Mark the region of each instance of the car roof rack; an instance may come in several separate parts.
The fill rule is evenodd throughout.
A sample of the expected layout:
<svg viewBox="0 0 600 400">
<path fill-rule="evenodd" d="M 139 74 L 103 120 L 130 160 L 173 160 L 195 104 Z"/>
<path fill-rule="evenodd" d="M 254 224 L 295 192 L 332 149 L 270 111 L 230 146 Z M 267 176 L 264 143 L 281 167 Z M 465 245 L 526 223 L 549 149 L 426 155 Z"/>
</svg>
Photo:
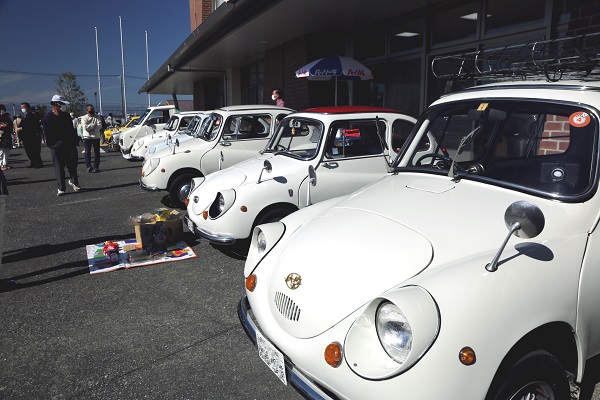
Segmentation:
<svg viewBox="0 0 600 400">
<path fill-rule="evenodd" d="M 575 79 L 596 80 L 600 79 L 600 32 L 579 36 L 532 42 L 516 45 L 446 56 L 439 56 L 433 59 L 431 67 L 435 77 L 442 79 L 455 80 L 510 80 L 545 79 L 554 83 L 565 78 Z"/>
</svg>

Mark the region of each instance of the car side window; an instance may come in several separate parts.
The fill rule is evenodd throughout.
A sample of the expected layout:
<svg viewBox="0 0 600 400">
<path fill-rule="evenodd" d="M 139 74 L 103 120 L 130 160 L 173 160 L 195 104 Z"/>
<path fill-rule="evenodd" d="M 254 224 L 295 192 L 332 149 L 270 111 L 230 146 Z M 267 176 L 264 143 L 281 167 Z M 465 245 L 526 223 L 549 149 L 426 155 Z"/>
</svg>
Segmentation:
<svg viewBox="0 0 600 400">
<path fill-rule="evenodd" d="M 387 145 L 385 142 L 386 132 L 386 122 L 379 120 L 379 128 L 374 120 L 369 121 L 340 121 L 331 124 L 326 149 L 326 155 L 331 158 L 346 158 L 351 157 L 382 154 Z"/>
<path fill-rule="evenodd" d="M 270 127 L 271 119 L 270 115 L 245 115 L 243 116 L 235 116 L 228 118 L 224 126 L 223 137 L 224 140 L 239 140 L 250 139 L 267 138 L 270 134 Z"/>
<path fill-rule="evenodd" d="M 397 119 L 392 126 L 392 148 L 394 152 L 399 153 L 406 142 L 414 127 L 414 123 L 401 119 Z M 429 139 L 426 134 L 421 141 L 417 150 L 419 152 L 428 150 L 430 146 Z"/>
</svg>

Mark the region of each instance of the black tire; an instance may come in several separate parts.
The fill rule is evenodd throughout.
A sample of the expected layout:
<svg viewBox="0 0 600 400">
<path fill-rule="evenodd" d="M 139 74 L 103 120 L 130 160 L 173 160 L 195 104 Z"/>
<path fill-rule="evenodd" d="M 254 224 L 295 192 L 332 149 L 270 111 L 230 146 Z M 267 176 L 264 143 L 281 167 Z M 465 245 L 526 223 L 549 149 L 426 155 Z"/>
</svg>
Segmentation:
<svg viewBox="0 0 600 400">
<path fill-rule="evenodd" d="M 537 351 L 529 354 L 514 365 L 508 372 L 505 379 L 498 388 L 496 393 L 486 398 L 493 400 L 506 400 L 539 399 L 559 400 L 570 399 L 570 387 L 567 375 L 560 362 L 552 355 L 544 351 Z"/>
<path fill-rule="evenodd" d="M 191 181 L 194 176 L 186 174 L 178 177 L 173 181 L 169 188 L 169 196 L 172 203 L 174 207 L 182 209 L 186 208 L 185 204 L 185 200 L 190 189 Z"/>
<path fill-rule="evenodd" d="M 267 212 L 257 219 L 253 227 L 254 228 L 255 226 L 267 223 L 279 221 L 294 211 L 286 208 L 277 208 L 279 209 L 274 209 Z"/>
</svg>

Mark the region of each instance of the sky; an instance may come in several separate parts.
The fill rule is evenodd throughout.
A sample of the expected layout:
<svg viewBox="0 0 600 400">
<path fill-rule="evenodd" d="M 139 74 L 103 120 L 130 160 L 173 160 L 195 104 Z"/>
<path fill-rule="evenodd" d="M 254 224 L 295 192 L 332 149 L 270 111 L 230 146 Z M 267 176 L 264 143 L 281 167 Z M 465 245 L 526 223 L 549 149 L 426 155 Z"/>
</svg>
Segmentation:
<svg viewBox="0 0 600 400">
<path fill-rule="evenodd" d="M 133 1 L 104 0 L 97 2 L 66 0 L 53 1 L 41 0 L 20 1 L 14 0 L 0 0 L 0 41 L 3 52 L 0 63 L 0 101 L 12 116 L 14 106 L 18 114 L 21 102 L 26 101 L 33 105 L 49 103 L 52 95 L 56 93 L 56 78 L 64 72 L 73 72 L 88 101 L 100 111 L 100 92 L 103 115 L 111 112 L 120 114 L 121 98 L 119 89 L 122 66 L 119 17 L 121 17 L 125 74 L 127 112 L 141 114 L 149 104 L 147 93 L 137 94 L 147 80 L 146 55 L 146 31 L 148 35 L 148 60 L 150 76 L 157 70 L 190 34 L 189 0 L 142 0 Z M 150 101 L 152 105 L 173 97 L 167 95 L 151 95 Z M 97 28 L 101 91 L 98 91 L 98 71 L 95 28 Z M 192 96 L 177 96 L 181 101 Z"/>
</svg>

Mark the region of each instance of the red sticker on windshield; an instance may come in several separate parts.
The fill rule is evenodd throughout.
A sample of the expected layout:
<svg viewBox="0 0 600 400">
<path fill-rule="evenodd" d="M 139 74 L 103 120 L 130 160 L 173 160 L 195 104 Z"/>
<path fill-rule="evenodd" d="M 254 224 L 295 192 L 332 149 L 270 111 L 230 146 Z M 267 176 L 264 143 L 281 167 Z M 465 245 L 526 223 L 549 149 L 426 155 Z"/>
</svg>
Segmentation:
<svg viewBox="0 0 600 400">
<path fill-rule="evenodd" d="M 591 119 L 589 114 L 585 112 L 581 111 L 580 112 L 576 112 L 572 114 L 569 118 L 569 122 L 571 126 L 576 127 L 584 127 L 588 125 L 589 124 Z"/>
</svg>

